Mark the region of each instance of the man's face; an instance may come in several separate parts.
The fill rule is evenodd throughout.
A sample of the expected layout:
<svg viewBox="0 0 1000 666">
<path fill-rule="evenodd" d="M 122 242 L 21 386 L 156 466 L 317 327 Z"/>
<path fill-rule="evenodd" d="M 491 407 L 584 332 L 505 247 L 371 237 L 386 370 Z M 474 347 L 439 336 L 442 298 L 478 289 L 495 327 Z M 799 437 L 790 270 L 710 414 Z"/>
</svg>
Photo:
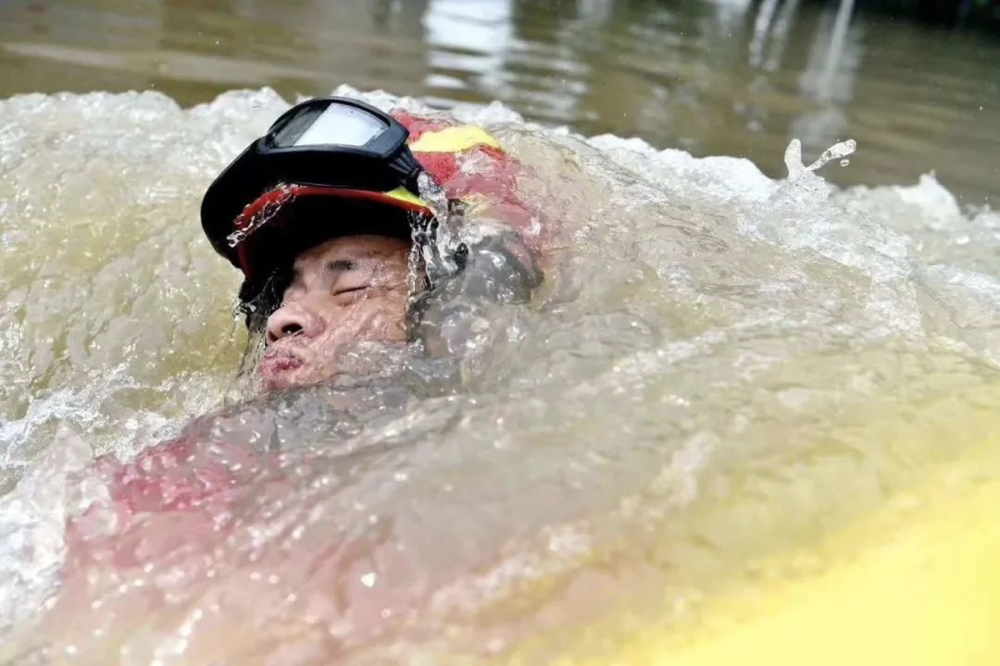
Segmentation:
<svg viewBox="0 0 1000 666">
<path fill-rule="evenodd" d="M 299 255 L 294 262 L 292 281 L 284 293 L 282 305 L 267 319 L 267 348 L 258 368 L 258 373 L 266 388 L 277 389 L 317 383 L 337 374 L 337 359 L 344 345 L 362 341 L 405 342 L 405 319 L 408 302 L 407 286 L 409 243 L 400 239 L 368 235 L 334 238 Z"/>
</svg>

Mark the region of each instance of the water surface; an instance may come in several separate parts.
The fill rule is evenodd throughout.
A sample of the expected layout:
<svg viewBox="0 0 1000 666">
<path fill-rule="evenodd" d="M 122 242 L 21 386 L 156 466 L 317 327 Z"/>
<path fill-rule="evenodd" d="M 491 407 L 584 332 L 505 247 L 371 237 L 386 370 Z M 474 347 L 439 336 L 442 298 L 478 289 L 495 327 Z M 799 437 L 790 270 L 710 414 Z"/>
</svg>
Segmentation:
<svg viewBox="0 0 1000 666">
<path fill-rule="evenodd" d="M 838 4 L 799 0 L 659 2 L 648 0 L 371 0 L 260 2 L 252 0 L 75 0 L 66 3 L 41 0 L 12 0 L 0 6 L 0 98 L 21 92 L 162 90 L 184 105 L 207 101 L 227 89 L 270 85 L 285 96 L 325 94 L 341 83 L 420 97 L 437 105 L 498 100 L 534 120 L 567 125 L 584 133 L 642 137 L 660 148 L 677 147 L 699 154 L 748 156 L 773 176 L 784 176 L 780 154 L 790 138 L 800 137 L 811 155 L 842 139 L 855 138 L 862 147 L 850 167 L 827 177 L 844 184 L 910 183 L 931 170 L 967 204 L 981 204 L 1000 195 L 1000 40 L 974 32 L 952 32 L 867 13 L 838 15 Z"/>
</svg>

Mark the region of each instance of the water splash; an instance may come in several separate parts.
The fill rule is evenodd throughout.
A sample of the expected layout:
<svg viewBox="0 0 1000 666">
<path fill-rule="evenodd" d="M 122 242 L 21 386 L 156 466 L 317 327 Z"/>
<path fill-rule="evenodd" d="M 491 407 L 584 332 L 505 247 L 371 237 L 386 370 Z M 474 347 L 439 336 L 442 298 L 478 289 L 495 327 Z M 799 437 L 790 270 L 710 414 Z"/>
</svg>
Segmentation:
<svg viewBox="0 0 1000 666">
<path fill-rule="evenodd" d="M 818 159 L 807 167 L 803 165 L 801 143 L 800 139 L 792 139 L 786 149 L 784 158 L 789 180 L 795 179 L 808 171 L 813 172 L 817 171 L 831 161 L 848 157 L 856 151 L 856 143 L 852 138 L 835 144 L 823 152 Z M 842 161 L 840 166 L 847 166 Z"/>
<path fill-rule="evenodd" d="M 234 223 L 237 228 L 225 238 L 230 249 L 235 247 L 258 229 L 262 227 L 274 218 L 284 206 L 290 203 L 295 197 L 295 188 L 287 184 L 279 184 L 274 189 L 278 194 L 247 218 L 247 210 L 240 214 Z"/>
</svg>

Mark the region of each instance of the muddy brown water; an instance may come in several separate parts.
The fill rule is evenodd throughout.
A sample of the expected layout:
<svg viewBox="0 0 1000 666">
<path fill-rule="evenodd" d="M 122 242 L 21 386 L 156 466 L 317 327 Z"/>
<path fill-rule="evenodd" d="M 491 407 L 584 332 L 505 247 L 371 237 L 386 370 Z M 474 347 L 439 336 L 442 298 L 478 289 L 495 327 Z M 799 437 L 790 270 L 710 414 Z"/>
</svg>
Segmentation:
<svg viewBox="0 0 1000 666">
<path fill-rule="evenodd" d="M 230 88 L 271 86 L 285 96 L 326 94 L 340 83 L 420 97 L 437 105 L 498 100 L 533 119 L 594 134 L 642 137 L 658 147 L 678 147 L 698 155 L 748 156 L 773 177 L 783 176 L 782 151 L 790 138 L 800 137 L 809 156 L 843 138 L 855 138 L 861 148 L 849 166 L 826 175 L 839 184 L 909 183 L 930 170 L 967 205 L 996 204 L 1000 191 L 1000 40 L 988 35 L 926 27 L 880 15 L 841 11 L 843 5 L 795 0 L 668 2 L 612 0 L 362 0 L 265 2 L 258 0 L 10 0 L 0 5 L 0 97 L 29 92 L 158 89 L 185 105 L 207 101 Z"/>
</svg>

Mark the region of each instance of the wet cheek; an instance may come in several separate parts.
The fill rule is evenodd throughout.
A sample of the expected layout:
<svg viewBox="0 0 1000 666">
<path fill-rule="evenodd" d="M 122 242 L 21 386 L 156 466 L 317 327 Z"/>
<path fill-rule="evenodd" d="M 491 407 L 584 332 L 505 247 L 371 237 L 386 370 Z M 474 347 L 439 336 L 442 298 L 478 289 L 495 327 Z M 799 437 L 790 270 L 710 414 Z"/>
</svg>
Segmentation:
<svg viewBox="0 0 1000 666">
<path fill-rule="evenodd" d="M 369 332 L 369 336 L 365 339 L 374 340 L 379 340 L 389 342 L 397 342 L 405 340 L 405 323 L 402 316 L 396 312 L 381 312 L 373 317 L 371 330 Z"/>
<path fill-rule="evenodd" d="M 398 341 L 405 338 L 405 313 L 399 309 L 382 305 L 382 306 L 366 312 L 363 318 L 363 322 L 360 322 L 354 339 L 358 341 Z"/>
<path fill-rule="evenodd" d="M 326 358 L 336 354 L 341 346 L 355 342 L 368 341 L 405 341 L 405 322 L 406 304 L 405 299 L 380 299 L 363 301 L 347 307 L 333 319 L 325 332 L 313 340 L 309 346 L 314 354 Z"/>
<path fill-rule="evenodd" d="M 348 331 L 350 339 L 356 341 L 397 341 L 405 339 L 405 327 L 406 299 L 394 294 L 388 294 L 377 298 L 369 299 L 358 304 L 350 314 L 344 328 Z"/>
<path fill-rule="evenodd" d="M 406 319 L 408 300 L 405 294 L 394 294 L 392 298 L 388 300 L 382 314 L 384 322 L 385 341 L 406 341 Z"/>
</svg>

